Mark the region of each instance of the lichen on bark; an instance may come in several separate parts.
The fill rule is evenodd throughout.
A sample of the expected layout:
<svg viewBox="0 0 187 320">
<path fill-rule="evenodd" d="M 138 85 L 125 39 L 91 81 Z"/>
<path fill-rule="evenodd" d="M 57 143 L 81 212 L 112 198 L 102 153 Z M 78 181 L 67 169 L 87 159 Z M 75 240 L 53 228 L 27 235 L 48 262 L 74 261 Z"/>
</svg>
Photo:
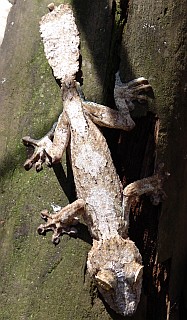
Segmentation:
<svg viewBox="0 0 187 320">
<path fill-rule="evenodd" d="M 1 228 L 0 232 L 1 252 L 1 285 L 0 318 L 5 319 L 44 319 L 48 318 L 59 319 L 101 319 L 106 320 L 111 318 L 91 285 L 88 277 L 84 273 L 87 253 L 90 247 L 90 240 L 85 227 L 81 226 L 80 236 L 85 240 L 64 238 L 59 248 L 54 248 L 50 242 L 50 237 L 40 239 L 36 234 L 36 228 L 38 224 L 38 212 L 47 206 L 50 210 L 51 203 L 64 205 L 68 202 L 52 171 L 43 171 L 38 177 L 35 172 L 25 173 L 21 165 L 25 158 L 25 153 L 20 141 L 22 136 L 28 133 L 38 139 L 49 129 L 61 110 L 61 99 L 59 87 L 55 82 L 51 71 L 47 64 L 40 39 L 38 23 L 41 17 L 47 10 L 48 1 L 25 1 L 17 0 L 14 4 L 8 20 L 4 43 L 1 48 L 0 72 L 2 81 L 1 86 L 1 113 L 0 126 L 2 134 L 0 143 L 1 184 L 1 197 L 0 201 L 1 213 Z M 111 5 L 108 1 L 103 2 L 99 1 L 64 1 L 69 2 L 74 6 L 78 23 L 81 27 L 81 49 L 85 59 L 82 63 L 84 82 L 84 92 L 88 98 L 99 102 L 103 101 L 104 81 L 108 66 L 107 62 L 110 45 L 113 16 Z M 55 1 L 56 6 L 62 1 Z M 65 160 L 63 166 L 66 171 Z M 93 293 L 90 297 L 90 289 Z M 44 204 L 43 199 L 47 199 Z"/>
</svg>

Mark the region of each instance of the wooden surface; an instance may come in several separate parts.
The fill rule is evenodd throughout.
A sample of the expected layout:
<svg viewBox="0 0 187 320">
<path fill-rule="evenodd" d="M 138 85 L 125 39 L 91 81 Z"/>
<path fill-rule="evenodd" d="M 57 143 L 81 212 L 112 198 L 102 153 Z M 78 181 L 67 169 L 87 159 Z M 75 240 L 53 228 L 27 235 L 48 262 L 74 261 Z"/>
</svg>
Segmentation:
<svg viewBox="0 0 187 320">
<path fill-rule="evenodd" d="M 186 290 L 184 282 L 187 259 L 186 252 L 187 242 L 185 233 L 186 227 L 186 164 L 186 122 L 187 118 L 186 99 L 186 81 L 187 77 L 186 42 L 186 1 L 175 2 L 171 0 L 167 1 L 152 1 L 148 0 L 138 1 L 129 1 L 129 9 L 127 23 L 124 30 L 121 52 L 121 73 L 123 79 L 128 80 L 138 76 L 144 76 L 149 80 L 154 90 L 155 99 L 149 105 L 150 114 L 149 119 L 145 118 L 138 120 L 138 128 L 134 133 L 128 149 L 130 154 L 133 154 L 136 145 L 135 157 L 130 157 L 129 167 L 135 168 L 141 161 L 141 140 L 149 140 L 154 133 L 149 130 L 156 120 L 159 121 L 159 131 L 156 155 L 157 162 L 164 162 L 166 171 L 170 172 L 171 176 L 165 185 L 167 196 L 160 213 L 156 219 L 154 210 L 146 220 L 149 226 L 154 225 L 153 230 L 149 230 L 148 234 L 154 237 L 152 245 L 156 246 L 153 260 L 157 271 L 157 276 L 153 273 L 148 281 L 147 274 L 145 282 L 147 301 L 147 314 L 146 319 L 166 319 L 165 298 L 169 291 L 171 302 L 171 308 L 170 319 L 178 319 L 178 312 L 181 299 L 183 300 L 183 308 L 186 307 Z M 163 271 L 168 277 L 162 277 Z M 150 261 L 151 255 L 145 258 Z M 162 287 L 159 292 L 160 282 Z M 133 176 L 137 170 L 133 170 Z M 149 122 L 152 116 L 153 121 Z M 159 268 L 163 269 L 162 273 Z"/>
<path fill-rule="evenodd" d="M 25 150 L 20 143 L 21 137 L 29 133 L 32 137 L 39 138 L 49 129 L 61 110 L 61 100 L 59 88 L 56 84 L 44 55 L 40 39 L 38 22 L 45 11 L 49 1 L 16 0 L 9 16 L 5 39 L 0 50 L 0 73 L 1 77 L 0 98 L 1 115 L 0 120 L 1 138 L 0 142 L 1 192 L 0 205 L 1 209 L 0 228 L 1 281 L 0 318 L 9 320 L 26 319 L 101 319 L 122 319 L 104 305 L 84 271 L 87 253 L 90 248 L 90 237 L 84 225 L 80 225 L 80 238 L 86 240 L 64 238 L 59 248 L 51 246 L 50 235 L 42 239 L 37 236 L 35 231 L 39 221 L 39 211 L 51 206 L 52 202 L 63 205 L 68 202 L 62 192 L 52 171 L 45 171 L 38 176 L 33 172 L 29 175 L 21 168 L 26 158 Z M 168 196 L 160 212 L 148 203 L 144 207 L 143 216 L 135 213 L 131 217 L 130 237 L 134 237 L 144 256 L 145 270 L 144 293 L 137 313 L 133 319 L 140 320 L 166 320 L 166 307 L 165 298 L 168 292 L 168 282 L 170 282 L 171 309 L 170 320 L 178 320 L 178 310 L 187 308 L 185 271 L 187 262 L 186 219 L 186 124 L 187 117 L 186 98 L 186 2 L 138 0 L 129 1 L 128 16 L 124 31 L 121 52 L 121 70 L 122 80 L 129 80 L 141 76 L 148 78 L 154 89 L 155 99 L 149 103 L 150 113 L 140 113 L 138 108 L 135 114 L 145 117 L 137 120 L 137 129 L 128 138 L 112 131 L 106 132 L 113 150 L 113 157 L 121 177 L 131 181 L 154 169 L 155 124 L 158 128 L 158 117 L 160 124 L 157 158 L 164 162 L 171 176 L 166 185 L 165 190 Z M 117 32 L 121 24 L 118 2 L 112 8 L 112 1 L 102 1 L 72 0 L 81 37 L 81 42 L 83 87 L 86 98 L 100 103 L 104 101 L 113 106 L 112 91 L 117 66 L 120 38 Z M 62 186 L 66 180 L 66 166 L 64 161 L 64 172 L 61 166 L 54 169 Z M 69 183 L 65 188 L 67 196 L 72 187 Z M 140 212 L 141 204 L 134 207 L 134 213 Z M 127 1 L 123 1 L 122 14 L 127 7 Z M 162 285 L 162 290 L 158 292 L 158 277 Z M 119 148 L 117 152 L 114 140 L 119 142 Z"/>
</svg>

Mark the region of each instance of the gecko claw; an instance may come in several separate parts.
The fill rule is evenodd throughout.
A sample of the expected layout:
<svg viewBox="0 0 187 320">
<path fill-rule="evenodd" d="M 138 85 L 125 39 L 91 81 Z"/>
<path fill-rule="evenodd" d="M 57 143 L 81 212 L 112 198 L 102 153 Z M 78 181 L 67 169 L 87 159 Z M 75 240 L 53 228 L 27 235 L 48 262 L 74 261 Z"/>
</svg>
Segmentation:
<svg viewBox="0 0 187 320">
<path fill-rule="evenodd" d="M 67 234 L 75 238 L 77 237 L 78 231 L 75 227 L 70 227 L 69 233 L 68 231 Z"/>
<path fill-rule="evenodd" d="M 54 245 L 58 245 L 60 242 L 60 237 L 59 236 L 57 237 L 52 236 L 52 242 Z"/>
<path fill-rule="evenodd" d="M 42 165 L 45 163 L 48 167 L 52 167 L 52 160 L 51 158 L 46 151 L 46 150 L 50 149 L 54 135 L 54 133 L 57 123 L 55 123 L 49 132 L 42 138 L 37 140 L 30 137 L 31 136 L 26 136 L 22 138 L 22 140 L 23 144 L 27 147 L 31 147 L 34 151 L 30 157 L 26 160 L 24 166 L 25 170 L 30 170 L 34 165 L 36 170 L 38 172 L 39 172 L 43 169 Z"/>
<path fill-rule="evenodd" d="M 41 172 L 39 171 L 43 170 L 42 162 L 38 161 L 35 165 L 36 172 Z"/>
<path fill-rule="evenodd" d="M 51 159 L 45 150 L 46 147 L 52 143 L 52 141 L 46 137 L 40 140 L 38 140 L 31 139 L 28 137 L 29 139 L 23 138 L 23 143 L 28 147 L 30 146 L 34 148 L 34 151 L 30 158 L 29 158 L 25 161 L 24 166 L 25 170 L 29 170 L 34 166 L 37 172 L 39 172 L 43 169 L 43 165 L 44 163 L 49 167 L 51 167 L 52 166 Z"/>
<path fill-rule="evenodd" d="M 39 145 L 38 144 L 39 140 L 34 139 L 29 136 L 26 136 L 22 138 L 22 141 L 25 146 L 31 146 L 35 147 Z"/>
<path fill-rule="evenodd" d="M 68 223 L 63 223 L 62 220 L 61 216 L 59 215 L 59 211 L 52 214 L 50 214 L 48 210 L 44 210 L 42 211 L 41 212 L 41 217 L 46 223 L 39 226 L 37 230 L 39 235 L 46 235 L 46 232 L 51 231 L 53 232 L 52 238 L 52 242 L 56 245 L 60 242 L 60 238 L 63 234 L 67 234 L 72 237 L 76 238 L 78 232 L 74 225 L 78 223 L 78 221 L 76 217 L 73 219 Z"/>
<path fill-rule="evenodd" d="M 27 159 L 24 164 L 25 165 L 23 165 L 26 171 L 28 171 L 32 168 L 33 164 L 31 160 L 29 159 Z"/>
<path fill-rule="evenodd" d="M 42 211 L 41 212 L 41 218 L 45 220 L 47 222 L 48 217 L 49 219 L 49 214 L 48 210 L 44 210 Z"/>
<path fill-rule="evenodd" d="M 62 226 L 57 224 L 51 223 L 52 224 L 47 223 L 45 226 L 45 224 L 41 224 L 38 228 L 37 230 L 39 235 L 41 235 L 45 236 L 47 231 L 53 231 L 52 239 L 52 243 L 56 245 L 59 244 L 60 240 L 60 236 L 64 234 L 66 234 L 72 237 L 76 238 L 78 232 L 76 228 L 69 226 Z"/>
<path fill-rule="evenodd" d="M 114 91 L 114 96 L 116 105 L 118 109 L 123 109 L 126 104 L 130 111 L 134 109 L 134 101 L 138 101 L 139 103 L 143 104 L 147 103 L 148 97 L 144 94 L 153 93 L 152 87 L 149 83 L 148 80 L 142 77 L 133 80 L 127 83 L 122 83 L 119 76 L 119 71 L 116 75 L 116 79 Z"/>
<path fill-rule="evenodd" d="M 46 231 L 44 227 L 42 226 L 44 225 L 40 225 L 37 230 L 39 235 L 46 235 Z"/>
</svg>

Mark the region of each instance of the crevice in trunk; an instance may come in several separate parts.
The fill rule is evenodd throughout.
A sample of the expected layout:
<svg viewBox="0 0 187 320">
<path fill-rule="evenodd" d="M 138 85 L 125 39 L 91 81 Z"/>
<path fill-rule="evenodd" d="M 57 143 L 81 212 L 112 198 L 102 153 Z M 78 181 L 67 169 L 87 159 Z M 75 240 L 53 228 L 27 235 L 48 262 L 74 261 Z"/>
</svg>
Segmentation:
<svg viewBox="0 0 187 320">
<path fill-rule="evenodd" d="M 161 203 L 157 206 L 153 206 L 148 196 L 144 195 L 133 203 L 130 215 L 130 221 L 129 236 L 136 244 L 142 255 L 144 268 L 143 287 L 142 293 L 146 296 L 146 320 L 167 320 L 168 298 L 168 293 L 169 279 L 171 260 L 161 263 L 158 262 L 157 251 L 158 239 L 158 227 L 161 210 Z M 124 186 L 136 180 L 152 175 L 155 171 L 156 153 L 156 145 L 159 126 L 159 119 L 155 114 L 148 112 L 146 116 L 135 119 L 136 127 L 130 132 L 121 132 L 118 143 L 118 149 L 115 164 L 116 162 L 117 171 Z M 138 310 L 133 319 L 138 319 Z"/>
</svg>

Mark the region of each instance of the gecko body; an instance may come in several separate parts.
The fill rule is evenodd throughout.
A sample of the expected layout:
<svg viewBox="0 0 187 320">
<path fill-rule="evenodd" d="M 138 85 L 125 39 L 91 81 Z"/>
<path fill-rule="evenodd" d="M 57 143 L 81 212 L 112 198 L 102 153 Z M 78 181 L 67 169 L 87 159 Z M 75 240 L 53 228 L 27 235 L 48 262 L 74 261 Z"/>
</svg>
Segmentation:
<svg viewBox="0 0 187 320">
<path fill-rule="evenodd" d="M 70 146 L 70 159 L 76 188 L 77 200 L 55 213 L 50 214 L 46 211 L 41 212 L 46 223 L 39 226 L 38 230 L 41 235 L 49 230 L 53 231 L 52 241 L 57 245 L 63 232 L 71 233 L 75 230 L 73 226 L 76 218 L 82 215 L 88 227 L 93 240 L 93 246 L 88 255 L 87 265 L 89 274 L 93 277 L 98 289 L 109 306 L 118 313 L 125 315 L 130 315 L 134 313 L 140 299 L 143 269 L 141 256 L 137 247 L 128 237 L 129 213 L 132 198 L 144 193 L 157 194 L 162 192 L 161 179 L 156 175 L 135 182 L 127 186 L 122 193 L 122 186 L 113 163 L 107 143 L 100 129 L 103 126 L 130 131 L 135 125 L 129 111 L 135 99 L 141 102 L 145 100 L 143 93 L 151 89 L 151 87 L 146 79 L 140 78 L 132 81 L 128 84 L 122 84 L 117 77 L 114 94 L 118 110 L 114 110 L 102 105 L 81 100 L 75 79 L 75 75 L 78 70 L 79 42 L 78 32 L 71 7 L 67 5 L 60 5 L 41 19 L 41 31 L 43 39 L 45 53 L 56 78 L 60 79 L 62 87 L 63 110 L 56 125 L 45 137 L 39 140 L 35 140 L 28 137 L 23 138 L 24 144 L 35 146 L 34 155 L 25 162 L 25 168 L 29 169 L 34 165 L 39 172 L 43 163 L 52 164 L 60 161 L 66 148 Z M 62 51 L 65 52 L 63 57 L 59 56 Z M 66 65 L 68 60 L 71 68 Z"/>
</svg>

